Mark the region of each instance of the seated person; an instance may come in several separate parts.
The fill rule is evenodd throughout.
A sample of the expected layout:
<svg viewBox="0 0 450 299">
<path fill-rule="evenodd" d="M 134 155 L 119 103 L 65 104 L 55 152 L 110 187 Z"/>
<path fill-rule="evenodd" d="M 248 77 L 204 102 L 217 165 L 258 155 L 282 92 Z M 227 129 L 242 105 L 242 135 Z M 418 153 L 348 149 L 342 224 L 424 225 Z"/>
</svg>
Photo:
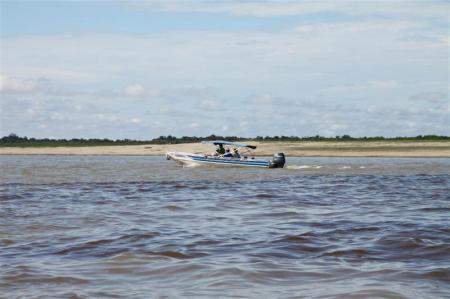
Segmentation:
<svg viewBox="0 0 450 299">
<path fill-rule="evenodd" d="M 223 157 L 233 157 L 233 154 L 231 153 L 229 148 L 228 147 L 225 151 L 225 155 L 224 153 Z"/>
<path fill-rule="evenodd" d="M 233 157 L 237 158 L 241 158 L 240 154 L 239 153 L 237 148 L 234 148 L 233 153 Z"/>
<path fill-rule="evenodd" d="M 220 145 L 216 148 L 216 152 L 212 155 L 217 156 L 225 154 L 225 150 L 222 144 L 218 144 Z"/>
</svg>

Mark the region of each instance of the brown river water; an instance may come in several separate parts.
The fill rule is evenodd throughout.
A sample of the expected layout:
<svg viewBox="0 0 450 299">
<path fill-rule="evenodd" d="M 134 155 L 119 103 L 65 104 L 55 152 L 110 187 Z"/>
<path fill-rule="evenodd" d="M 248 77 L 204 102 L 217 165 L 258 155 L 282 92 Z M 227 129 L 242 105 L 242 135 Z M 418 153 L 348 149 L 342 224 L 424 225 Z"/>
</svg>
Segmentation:
<svg viewBox="0 0 450 299">
<path fill-rule="evenodd" d="M 0 298 L 450 298 L 450 160 L 437 158 L 288 158 L 288 167 L 284 169 L 183 168 L 161 157 L 107 156 L 0 156 Z"/>
</svg>

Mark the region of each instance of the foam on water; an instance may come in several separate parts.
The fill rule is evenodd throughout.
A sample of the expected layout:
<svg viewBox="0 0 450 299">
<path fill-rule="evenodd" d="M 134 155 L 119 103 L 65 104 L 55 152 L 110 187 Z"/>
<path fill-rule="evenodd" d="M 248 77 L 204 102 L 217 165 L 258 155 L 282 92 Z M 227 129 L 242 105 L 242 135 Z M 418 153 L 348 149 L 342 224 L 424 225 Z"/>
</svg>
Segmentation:
<svg viewBox="0 0 450 299">
<path fill-rule="evenodd" d="M 320 169 L 324 166 L 318 165 L 288 165 L 284 168 L 289 169 L 295 170 L 308 169 Z"/>
</svg>

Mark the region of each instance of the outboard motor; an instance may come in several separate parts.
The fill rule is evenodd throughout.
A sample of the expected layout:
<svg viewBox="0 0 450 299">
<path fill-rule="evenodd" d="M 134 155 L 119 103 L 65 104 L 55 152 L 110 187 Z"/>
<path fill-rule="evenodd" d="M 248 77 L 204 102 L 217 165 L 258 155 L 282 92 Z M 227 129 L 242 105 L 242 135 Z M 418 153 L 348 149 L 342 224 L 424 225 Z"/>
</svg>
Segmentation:
<svg viewBox="0 0 450 299">
<path fill-rule="evenodd" d="M 274 154 L 273 158 L 269 163 L 269 168 L 283 168 L 285 163 L 286 162 L 284 153 L 277 153 L 279 154 Z"/>
</svg>

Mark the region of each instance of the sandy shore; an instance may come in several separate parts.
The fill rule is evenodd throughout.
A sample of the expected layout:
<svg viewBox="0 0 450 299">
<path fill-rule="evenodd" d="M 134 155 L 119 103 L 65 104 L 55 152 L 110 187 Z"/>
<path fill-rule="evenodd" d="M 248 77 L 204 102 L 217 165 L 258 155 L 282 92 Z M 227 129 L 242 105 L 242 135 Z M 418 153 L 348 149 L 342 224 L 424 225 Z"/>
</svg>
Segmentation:
<svg viewBox="0 0 450 299">
<path fill-rule="evenodd" d="M 450 157 L 450 141 L 428 141 L 424 142 L 408 141 L 388 141 L 366 142 L 360 141 L 338 142 L 311 142 L 250 142 L 258 147 L 255 153 L 260 156 L 269 156 L 277 152 L 283 152 L 288 156 L 327 156 L 331 157 L 335 156 L 360 157 Z M 180 151 L 194 153 L 200 152 L 207 153 L 214 151 L 214 146 L 194 143 L 185 144 L 157 145 L 152 144 L 144 145 L 120 146 L 71 147 L 6 147 L 0 148 L 0 155 L 154 155 L 163 155 L 168 151 Z"/>
</svg>

